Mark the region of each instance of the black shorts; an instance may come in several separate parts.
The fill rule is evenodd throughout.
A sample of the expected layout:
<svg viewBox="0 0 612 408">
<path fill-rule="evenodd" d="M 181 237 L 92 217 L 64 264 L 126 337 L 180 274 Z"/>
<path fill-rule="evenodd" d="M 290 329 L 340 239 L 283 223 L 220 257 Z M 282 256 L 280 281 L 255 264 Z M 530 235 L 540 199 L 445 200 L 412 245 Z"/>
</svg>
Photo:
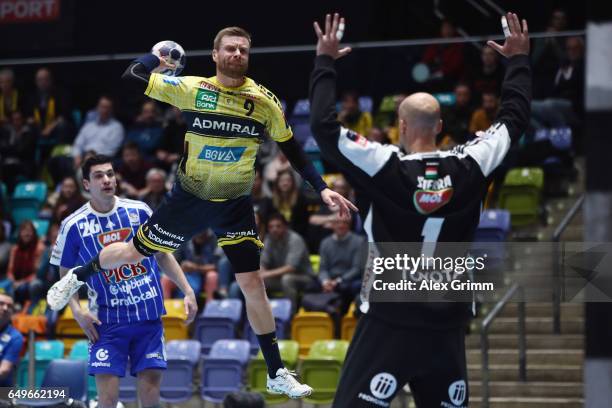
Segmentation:
<svg viewBox="0 0 612 408">
<path fill-rule="evenodd" d="M 342 372 L 334 403 L 332 408 L 381 407 L 389 407 L 395 395 L 408 382 L 417 407 L 422 408 L 436 407 L 449 408 L 468 407 L 468 390 L 464 340 L 465 336 L 464 329 L 435 330 L 399 327 L 392 326 L 366 314 L 361 317 L 350 345 Z"/>
<path fill-rule="evenodd" d="M 220 201 L 213 201 L 203 200 L 183 190 L 177 182 L 148 220 L 142 224 L 133 240 L 136 249 L 145 256 L 149 257 L 159 251 L 166 252 L 173 252 L 197 234 L 210 227 L 218 238 L 218 246 L 222 247 L 229 260 L 237 273 L 255 271 L 259 269 L 260 251 L 263 245 L 258 236 L 251 197 L 243 196 L 235 199 Z"/>
</svg>

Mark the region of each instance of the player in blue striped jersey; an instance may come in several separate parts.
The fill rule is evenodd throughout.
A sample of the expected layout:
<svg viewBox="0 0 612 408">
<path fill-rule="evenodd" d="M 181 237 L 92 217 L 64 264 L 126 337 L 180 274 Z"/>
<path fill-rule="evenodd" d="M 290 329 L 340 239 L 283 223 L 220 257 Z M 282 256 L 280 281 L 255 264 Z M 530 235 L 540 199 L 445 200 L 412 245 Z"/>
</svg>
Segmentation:
<svg viewBox="0 0 612 408">
<path fill-rule="evenodd" d="M 171 254 L 161 252 L 134 265 L 126 265 L 91 276 L 88 280 L 89 310 L 82 309 L 75 295 L 69 304 L 77 321 L 90 341 L 88 370 L 90 375 L 95 375 L 99 398 L 99 408 L 113 407 L 117 406 L 119 377 L 124 377 L 129 358 L 130 374 L 138 377 L 139 398 L 143 407 L 159 406 L 159 387 L 162 369 L 166 368 L 161 317 L 165 313 L 160 282 L 160 266 L 185 294 L 185 309 L 188 323 L 192 321 L 197 311 L 195 296 L 176 260 Z M 87 160 L 83 166 L 83 186 L 91 193 L 91 200 L 65 219 L 62 223 L 50 262 L 60 267 L 60 272 L 63 276 L 69 269 L 87 262 L 106 246 L 119 241 L 129 241 L 136 233 L 140 225 L 148 219 L 152 211 L 145 203 L 116 197 L 116 180 L 110 157 L 98 155 Z"/>
</svg>

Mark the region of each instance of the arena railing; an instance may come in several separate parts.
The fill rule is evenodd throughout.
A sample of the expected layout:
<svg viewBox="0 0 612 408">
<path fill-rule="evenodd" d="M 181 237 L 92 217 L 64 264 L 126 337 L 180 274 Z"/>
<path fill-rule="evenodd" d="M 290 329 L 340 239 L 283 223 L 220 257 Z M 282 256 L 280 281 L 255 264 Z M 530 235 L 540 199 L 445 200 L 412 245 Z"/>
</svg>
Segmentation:
<svg viewBox="0 0 612 408">
<path fill-rule="evenodd" d="M 519 284 L 514 283 L 483 320 L 481 324 L 481 355 L 482 377 L 481 383 L 482 391 L 482 407 L 489 408 L 490 389 L 489 384 L 490 380 L 489 361 L 489 328 L 495 319 L 509 302 L 513 299 L 515 295 L 518 295 L 518 317 L 519 321 L 518 330 L 518 340 L 519 352 L 518 356 L 519 374 L 519 380 L 523 382 L 527 380 L 526 359 L 526 334 L 524 290 Z"/>
<path fill-rule="evenodd" d="M 502 35 L 483 35 L 479 36 L 466 36 L 451 38 L 428 38 L 408 40 L 375 41 L 365 42 L 348 42 L 344 45 L 349 45 L 355 51 L 361 49 L 406 47 L 411 46 L 424 46 L 434 44 L 473 43 L 484 43 L 489 40 L 502 41 L 506 38 Z M 141 56 L 142 52 L 132 53 L 111 53 L 91 55 L 62 56 L 50 57 L 35 57 L 0 59 L 0 66 L 30 65 L 43 64 L 90 62 L 125 60 L 132 60 Z M 313 52 L 316 48 L 315 44 L 303 45 L 280 46 L 266 47 L 254 47 L 250 50 L 250 54 L 273 54 L 290 53 Z M 585 36 L 586 30 L 568 30 L 557 32 L 536 32 L 528 34 L 531 39 L 579 36 Z M 202 49 L 198 50 L 188 50 L 188 58 L 212 55 L 212 49 Z"/>
<path fill-rule="evenodd" d="M 563 273 L 561 265 L 561 246 L 560 241 L 563 233 L 583 205 L 585 196 L 582 194 L 568 211 L 553 233 L 552 238 L 553 245 L 552 258 L 554 286 L 553 295 L 553 334 L 561 334 L 561 301 L 566 300 L 565 295 Z"/>
</svg>

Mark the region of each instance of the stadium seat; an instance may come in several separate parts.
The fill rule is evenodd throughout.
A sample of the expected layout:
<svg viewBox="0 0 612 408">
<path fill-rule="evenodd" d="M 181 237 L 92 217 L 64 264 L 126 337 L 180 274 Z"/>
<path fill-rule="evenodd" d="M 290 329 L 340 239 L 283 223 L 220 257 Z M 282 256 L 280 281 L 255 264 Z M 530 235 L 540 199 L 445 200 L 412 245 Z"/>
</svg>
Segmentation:
<svg viewBox="0 0 612 408">
<path fill-rule="evenodd" d="M 292 334 L 291 338 L 299 343 L 300 347 L 300 356 L 306 356 L 308 353 L 313 342 L 319 340 L 333 339 L 334 335 L 334 327 L 332 319 L 327 313 L 321 312 L 306 312 L 302 307 L 294 317 L 292 323 Z"/>
<path fill-rule="evenodd" d="M 38 201 L 40 207 L 46 200 L 47 196 L 47 186 L 44 182 L 36 181 L 30 181 L 17 184 L 12 199 L 33 199 Z"/>
<path fill-rule="evenodd" d="M 276 331 L 278 340 L 287 338 L 288 330 L 291 319 L 291 300 L 284 298 L 279 299 L 270 299 L 270 303 L 273 315 L 275 319 Z M 251 353 L 256 354 L 259 349 L 258 340 L 247 319 L 245 322 L 243 333 L 244 333 L 243 338 L 251 343 Z"/>
<path fill-rule="evenodd" d="M 396 95 L 388 95 L 383 97 L 377 112 L 374 116 L 374 125 L 377 127 L 384 128 L 393 124 L 392 121 L 395 115 L 396 107 Z"/>
<path fill-rule="evenodd" d="M 73 344 L 73 346 L 69 353 L 68 359 L 79 360 L 88 360 L 89 344 L 87 340 L 79 340 Z"/>
<path fill-rule="evenodd" d="M 259 352 L 256 357 L 252 358 L 247 369 L 247 385 L 249 390 L 253 392 L 258 392 L 262 394 L 268 404 L 273 404 L 282 403 L 288 401 L 288 396 L 273 394 L 266 393 L 267 367 L 265 361 L 261 352 Z M 297 364 L 299 351 L 299 345 L 296 341 L 290 340 L 279 340 L 278 343 L 282 361 L 289 370 L 294 370 Z"/>
<path fill-rule="evenodd" d="M 499 197 L 499 206 L 509 211 L 511 215 L 511 226 L 523 226 L 533 224 L 537 222 L 540 211 L 542 189 L 544 178 L 543 172 L 541 168 L 516 168 L 509 171 L 500 190 Z"/>
<path fill-rule="evenodd" d="M 224 300 L 212 300 L 207 303 L 203 312 L 196 320 L 194 332 L 194 338 L 200 341 L 203 354 L 208 354 L 215 341 L 223 339 L 235 339 L 237 326 L 242 318 L 242 301 L 237 299 L 226 299 Z"/>
<path fill-rule="evenodd" d="M 204 357 L 202 366 L 201 385 L 201 397 L 206 401 L 217 403 L 222 402 L 226 394 L 231 392 L 240 390 L 243 385 L 244 371 L 250 355 L 250 346 L 248 341 L 244 340 L 219 340 L 213 345 L 209 356 Z"/>
<path fill-rule="evenodd" d="M 510 232 L 510 222 L 511 217 L 509 212 L 507 210 L 493 209 L 489 209 L 482 212 L 479 224 L 475 233 L 474 240 L 476 242 L 502 242 L 506 241 Z"/>
<path fill-rule="evenodd" d="M 434 94 L 434 97 L 439 101 L 440 105 L 447 106 L 451 106 L 455 104 L 456 102 L 455 94 L 452 92 L 448 92 L 444 93 L 438 93 Z"/>
<path fill-rule="evenodd" d="M 294 137 L 298 141 L 300 145 L 304 147 L 309 141 L 314 139 L 311 132 L 309 119 L 310 115 L 310 103 L 308 99 L 301 99 L 296 102 L 288 123 L 291 125 Z"/>
<path fill-rule="evenodd" d="M 89 348 L 89 344 L 87 340 L 79 340 L 74 343 L 68 357 L 71 360 L 79 360 L 88 361 Z M 97 396 L 97 389 L 94 375 L 93 377 L 88 375 L 88 399 L 95 399 Z"/>
<path fill-rule="evenodd" d="M 46 388 L 63 387 L 67 388 L 68 395 L 65 397 L 86 403 L 88 399 L 87 392 L 87 362 L 80 360 L 55 359 L 51 361 L 45 371 L 43 379 L 40 386 Z M 36 407 L 47 406 L 53 406 L 63 402 L 65 398 L 53 399 L 55 400 L 33 399 L 19 399 L 14 402 L 16 406 Z"/>
<path fill-rule="evenodd" d="M 189 401 L 192 397 L 194 392 L 193 381 L 194 370 L 195 366 L 187 359 L 168 358 L 167 363 L 167 367 L 162 376 L 160 387 L 160 398 L 162 402 L 169 403 L 183 403 Z"/>
<path fill-rule="evenodd" d="M 164 336 L 167 341 L 174 340 L 184 340 L 188 339 L 188 328 L 185 322 L 186 313 L 185 315 L 184 303 L 182 299 L 166 299 L 164 302 L 164 306 L 166 310 L 166 315 L 162 316 L 162 322 L 164 329 Z"/>
<path fill-rule="evenodd" d="M 553 146 L 557 149 L 563 151 L 567 151 L 571 149 L 573 140 L 571 128 L 567 127 L 561 128 L 546 128 L 537 130 L 535 134 L 534 141 L 538 141 L 549 140 Z"/>
<path fill-rule="evenodd" d="M 359 108 L 361 112 L 365 112 L 372 113 L 373 107 L 373 98 L 369 96 L 360 96 L 358 100 Z"/>
<path fill-rule="evenodd" d="M 356 306 L 354 302 L 352 302 L 347 313 L 343 317 L 341 323 L 341 339 L 344 340 L 349 341 L 352 339 L 356 326 L 357 322 L 357 318 L 355 316 L 355 312 Z"/>
<path fill-rule="evenodd" d="M 39 201 L 37 199 L 27 198 L 12 198 L 10 203 L 11 213 L 12 218 L 15 223 L 16 227 L 16 232 L 18 228 L 25 220 L 33 220 L 37 218 L 39 213 L 40 205 Z"/>
<path fill-rule="evenodd" d="M 222 300 L 212 300 L 207 303 L 204 310 L 202 314 L 205 317 L 223 317 L 231 319 L 235 324 L 239 323 L 242 318 L 243 304 L 241 300 L 237 299 L 226 299 Z"/>
<path fill-rule="evenodd" d="M 293 118 L 291 119 L 298 118 L 308 118 L 310 115 L 310 102 L 308 98 L 304 98 L 306 99 L 301 99 L 296 102 L 291 116 Z"/>
<path fill-rule="evenodd" d="M 481 213 L 480 221 L 471 246 L 471 252 L 473 256 L 482 257 L 486 255 L 485 264 L 490 268 L 501 266 L 507 256 L 505 242 L 510 234 L 510 214 L 507 210 L 489 209 Z"/>
<path fill-rule="evenodd" d="M 187 360 L 193 364 L 193 365 L 197 365 L 199 363 L 201 354 L 201 347 L 200 343 L 196 340 L 171 340 L 166 345 L 166 354 L 168 359 L 180 359 Z"/>
<path fill-rule="evenodd" d="M 58 340 L 43 340 L 35 342 L 35 381 L 36 387 L 40 387 L 43 380 L 44 374 L 51 361 L 63 358 L 64 354 L 64 343 Z M 20 362 L 17 371 L 17 384 L 21 387 L 26 387 L 28 383 L 28 374 L 29 354 L 26 354 Z"/>
<path fill-rule="evenodd" d="M 340 372 L 348 349 L 349 341 L 341 340 L 329 340 L 327 341 L 318 341 L 314 342 L 307 357 L 302 362 L 300 369 L 300 374 L 303 381 L 313 387 L 313 394 L 304 399 L 304 401 L 315 404 L 327 404 L 332 402 L 334 397 L 340 376 Z"/>
<path fill-rule="evenodd" d="M 9 202 L 8 191 L 7 187 L 5 183 L 0 181 L 0 209 L 7 211 L 8 209 Z"/>
<path fill-rule="evenodd" d="M 37 234 L 39 238 L 47 236 L 46 235 L 50 225 L 50 221 L 45 219 L 33 219 L 32 221 L 36 230 Z"/>
<path fill-rule="evenodd" d="M 57 321 L 55 330 L 56 336 L 62 338 L 63 335 L 74 336 L 69 338 L 68 337 L 63 339 L 66 348 L 70 350 L 75 342 L 86 337 L 76 320 L 75 320 L 70 307 L 66 307 L 60 316 Z M 81 308 L 88 309 L 88 300 L 81 300 L 80 303 Z"/>
</svg>

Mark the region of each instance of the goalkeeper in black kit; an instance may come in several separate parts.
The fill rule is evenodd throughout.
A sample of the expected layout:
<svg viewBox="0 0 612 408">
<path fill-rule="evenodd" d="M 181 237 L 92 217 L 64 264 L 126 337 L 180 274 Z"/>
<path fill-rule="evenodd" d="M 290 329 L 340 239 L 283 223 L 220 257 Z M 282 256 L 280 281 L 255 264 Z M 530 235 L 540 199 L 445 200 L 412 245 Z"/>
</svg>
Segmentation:
<svg viewBox="0 0 612 408">
<path fill-rule="evenodd" d="M 371 246 L 381 242 L 470 242 L 479 222 L 481 206 L 487 190 L 487 179 L 504 158 L 512 143 L 518 140 L 529 123 L 531 93 L 531 76 L 527 22 L 520 22 L 516 14 L 507 13 L 509 31 L 503 46 L 489 41 L 490 46 L 508 59 L 506 74 L 501 93 L 501 108 L 492 126 L 469 142 L 448 151 L 437 150 L 435 140 L 442 127 L 439 104 L 431 94 L 416 93 L 405 98 L 398 109 L 401 148 L 369 141 L 362 136 L 341 126 L 336 117 L 336 73 L 334 61 L 350 52 L 350 48 L 339 48 L 339 40 L 346 24 L 339 14 L 326 16 L 324 31 L 315 22 L 315 30 L 318 38 L 316 60 L 310 83 L 311 121 L 312 130 L 324 158 L 335 163 L 358 193 L 358 205 Z M 401 386 L 408 382 L 418 408 L 440 407 L 455 408 L 468 406 L 469 398 L 464 340 L 466 323 L 471 312 L 467 303 L 369 302 L 369 309 L 360 320 L 348 351 L 333 407 L 338 408 L 373 407 L 388 407 Z M 366 288 L 373 274 L 366 272 L 363 283 Z"/>
</svg>

